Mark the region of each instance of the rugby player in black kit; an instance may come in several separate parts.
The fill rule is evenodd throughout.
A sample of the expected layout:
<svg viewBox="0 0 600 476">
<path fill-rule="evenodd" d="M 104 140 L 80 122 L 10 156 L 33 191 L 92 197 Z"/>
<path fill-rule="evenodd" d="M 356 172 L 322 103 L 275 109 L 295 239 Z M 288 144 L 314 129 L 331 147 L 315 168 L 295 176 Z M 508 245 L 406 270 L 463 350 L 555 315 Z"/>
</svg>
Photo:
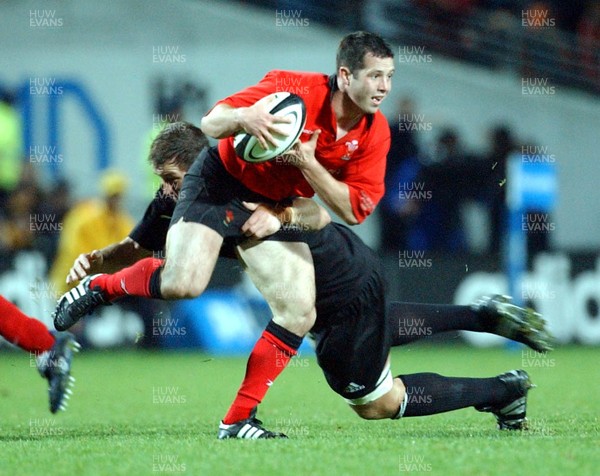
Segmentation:
<svg viewBox="0 0 600 476">
<path fill-rule="evenodd" d="M 316 232 L 296 231 L 309 246 L 315 266 L 317 319 L 311 333 L 315 340 L 317 359 L 331 388 L 343 397 L 358 415 L 366 419 L 396 418 L 429 415 L 472 406 L 481 411 L 494 413 L 500 429 L 521 429 L 525 427 L 527 393 L 531 383 L 526 371 L 514 370 L 493 378 L 467 378 L 445 377 L 431 372 L 391 377 L 389 347 L 406 344 L 424 336 L 452 330 L 465 330 L 497 334 L 523 343 L 538 351 L 550 350 L 551 339 L 540 316 L 531 310 L 521 309 L 502 296 L 487 298 L 472 306 L 438 305 L 386 302 L 384 278 L 378 256 L 345 226 L 331 223 Z M 126 265 L 142 257 L 163 249 L 179 183 L 190 164 L 169 168 L 171 174 L 161 174 L 164 185 L 148 208 L 144 217 L 127 238 L 121 242 L 79 257 L 70 272 L 67 281 L 75 281 L 91 273 Z M 255 409 L 249 418 L 230 424 L 220 423 L 218 438 L 273 438 L 286 436 L 265 429 L 257 418 Z M 282 208 L 266 204 L 258 206 L 263 215 L 257 215 L 257 204 L 249 204 L 248 217 L 258 216 L 246 230 L 249 236 L 259 239 L 272 232 L 266 224 L 270 217 L 282 218 Z M 299 198 L 283 210 L 311 222 L 311 214 L 324 212 L 316 209 L 313 201 Z M 226 241 L 221 254 L 233 256 L 235 246 L 250 247 L 254 239 L 239 243 Z M 83 313 L 102 303 L 103 299 L 89 299 Z M 427 395 L 427 399 L 411 399 L 417 388 L 419 395 Z M 406 321 L 420 328 L 406 329 Z M 297 221 L 298 228 L 306 229 L 302 221 Z"/>
</svg>

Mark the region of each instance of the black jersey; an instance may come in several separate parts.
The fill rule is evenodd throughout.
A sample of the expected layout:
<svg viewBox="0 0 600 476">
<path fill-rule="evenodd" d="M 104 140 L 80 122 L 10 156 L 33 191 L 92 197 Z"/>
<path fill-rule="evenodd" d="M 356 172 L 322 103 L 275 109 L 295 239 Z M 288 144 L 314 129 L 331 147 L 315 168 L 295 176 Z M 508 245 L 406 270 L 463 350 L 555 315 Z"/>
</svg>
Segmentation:
<svg viewBox="0 0 600 476">
<path fill-rule="evenodd" d="M 315 269 L 316 291 L 316 307 L 318 316 L 336 312 L 343 306 L 353 301 L 374 271 L 379 269 L 379 260 L 375 253 L 363 243 L 361 239 L 347 227 L 336 223 L 331 223 L 319 232 L 298 232 L 299 241 L 306 242 L 311 250 Z M 143 217 L 128 236 L 149 251 L 159 251 L 164 249 L 167 233 L 176 202 L 159 190 L 148 207 Z M 233 242 L 226 239 L 224 247 L 220 255 L 225 257 L 234 258 L 232 250 Z"/>
<path fill-rule="evenodd" d="M 164 249 L 167 234 L 172 215 L 175 208 L 176 202 L 173 198 L 159 189 L 156 193 L 154 198 L 148 206 L 143 217 L 137 224 L 128 236 L 142 247 L 150 251 L 160 251 Z"/>
</svg>

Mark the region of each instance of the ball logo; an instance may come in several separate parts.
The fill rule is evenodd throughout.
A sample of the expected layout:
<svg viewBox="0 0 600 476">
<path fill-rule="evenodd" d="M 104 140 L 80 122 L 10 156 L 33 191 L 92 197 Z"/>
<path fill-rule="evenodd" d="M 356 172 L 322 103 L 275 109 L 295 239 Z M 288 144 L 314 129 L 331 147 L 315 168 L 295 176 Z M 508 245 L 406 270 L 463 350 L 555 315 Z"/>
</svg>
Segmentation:
<svg viewBox="0 0 600 476">
<path fill-rule="evenodd" d="M 234 138 L 233 144 L 237 155 L 245 161 L 253 163 L 259 163 L 274 159 L 288 151 L 293 145 L 303 131 L 306 120 L 306 110 L 304 102 L 299 96 L 286 92 L 276 93 L 274 101 L 275 104 L 270 111 L 271 114 L 283 117 L 288 117 L 292 119 L 291 123 L 277 125 L 288 135 L 272 134 L 277 142 L 277 146 L 271 146 L 267 149 L 263 148 L 255 137 L 245 132 L 238 133 Z"/>
</svg>

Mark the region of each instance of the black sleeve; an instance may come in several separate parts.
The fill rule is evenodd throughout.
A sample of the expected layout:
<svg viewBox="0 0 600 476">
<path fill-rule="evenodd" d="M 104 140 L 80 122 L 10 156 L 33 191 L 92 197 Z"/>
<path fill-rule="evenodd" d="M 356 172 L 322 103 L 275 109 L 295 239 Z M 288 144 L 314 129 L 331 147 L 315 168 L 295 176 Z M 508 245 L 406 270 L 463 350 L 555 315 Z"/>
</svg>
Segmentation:
<svg viewBox="0 0 600 476">
<path fill-rule="evenodd" d="M 176 202 L 171 198 L 162 194 L 160 188 L 151 203 L 148 206 L 143 217 L 129 234 L 129 237 L 136 242 L 142 247 L 150 251 L 160 251 L 164 249 L 170 222 Z"/>
</svg>

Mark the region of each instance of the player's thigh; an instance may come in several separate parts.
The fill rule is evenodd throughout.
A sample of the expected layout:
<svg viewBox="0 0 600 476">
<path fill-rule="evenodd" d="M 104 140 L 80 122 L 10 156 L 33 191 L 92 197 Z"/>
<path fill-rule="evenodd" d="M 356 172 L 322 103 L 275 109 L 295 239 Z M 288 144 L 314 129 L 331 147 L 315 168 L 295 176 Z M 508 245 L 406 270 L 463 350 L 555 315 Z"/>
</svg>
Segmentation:
<svg viewBox="0 0 600 476">
<path fill-rule="evenodd" d="M 211 228 L 203 224 L 192 222 L 187 222 L 182 219 L 171 226 L 167 235 L 166 250 L 166 258 L 163 272 L 161 276 L 161 290 L 163 294 L 171 292 L 190 296 L 197 296 L 203 292 L 211 278 L 223 239 L 221 235 Z"/>
<path fill-rule="evenodd" d="M 238 254 L 253 282 L 269 304 L 274 315 L 274 321 L 294 332 L 288 325 L 297 326 L 302 329 L 302 334 L 308 332 L 316 315 L 314 308 L 316 295 L 314 267 L 311 253 L 307 244 L 300 242 L 266 241 L 245 242 L 237 248 Z"/>
</svg>

